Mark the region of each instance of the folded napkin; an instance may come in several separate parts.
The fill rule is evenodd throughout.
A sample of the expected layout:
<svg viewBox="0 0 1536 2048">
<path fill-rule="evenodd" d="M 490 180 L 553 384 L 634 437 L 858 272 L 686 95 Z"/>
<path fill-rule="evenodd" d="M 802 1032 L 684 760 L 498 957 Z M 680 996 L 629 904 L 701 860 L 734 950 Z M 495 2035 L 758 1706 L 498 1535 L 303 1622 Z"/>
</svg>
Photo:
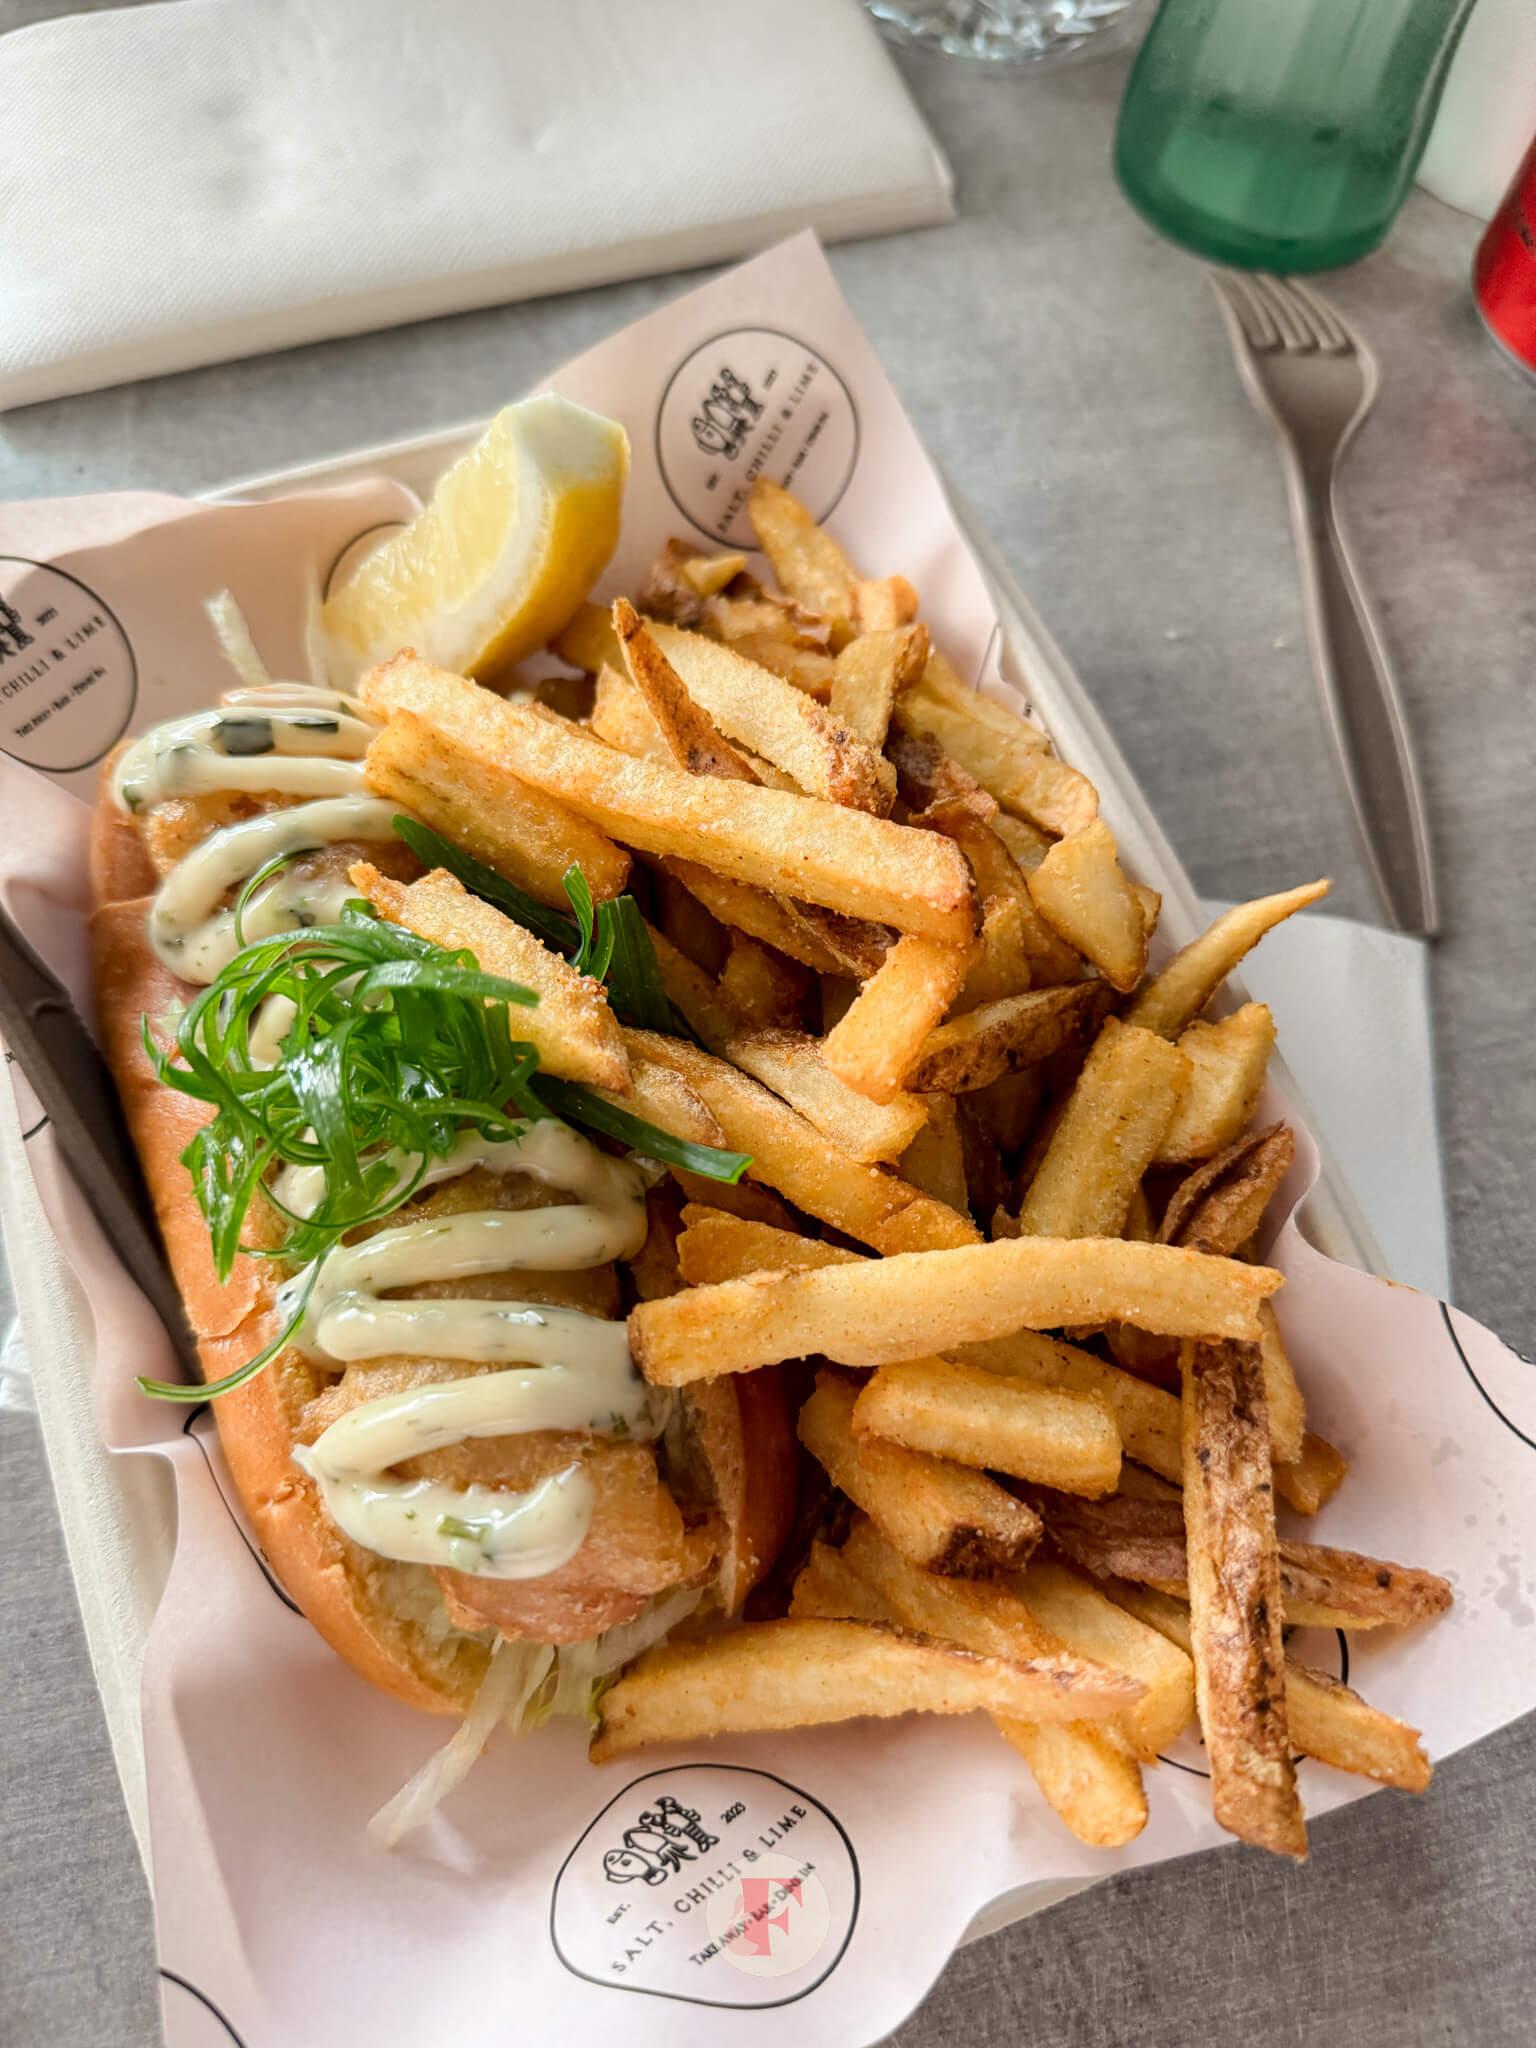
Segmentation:
<svg viewBox="0 0 1536 2048">
<path fill-rule="evenodd" d="M 739 255 L 808 224 L 832 240 L 950 219 L 951 176 L 858 0 L 432 0 L 180 0 L 47 21 L 0 37 L 0 234 L 0 408 L 322 338 Z"/>
</svg>

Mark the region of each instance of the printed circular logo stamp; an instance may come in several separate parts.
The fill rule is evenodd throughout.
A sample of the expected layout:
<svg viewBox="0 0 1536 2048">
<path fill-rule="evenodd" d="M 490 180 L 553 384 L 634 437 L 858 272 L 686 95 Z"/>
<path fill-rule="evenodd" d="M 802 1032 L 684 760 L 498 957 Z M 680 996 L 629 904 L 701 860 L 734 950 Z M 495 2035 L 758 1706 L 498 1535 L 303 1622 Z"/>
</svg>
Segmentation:
<svg viewBox="0 0 1536 2048">
<path fill-rule="evenodd" d="M 762 475 L 791 488 L 818 521 L 825 519 L 841 499 L 857 461 L 859 434 L 857 410 L 843 377 L 813 347 L 782 331 L 753 327 L 731 330 L 699 346 L 677 369 L 666 388 L 656 420 L 657 464 L 673 502 L 690 523 L 722 546 L 756 547 L 745 507 L 751 486 Z"/>
<path fill-rule="evenodd" d="M 0 750 L 36 769 L 62 774 L 89 767 L 113 746 L 130 721 L 137 694 L 137 669 L 131 646 L 114 613 L 93 590 L 65 571 L 23 558 L 0 555 Z"/>
<path fill-rule="evenodd" d="M 818 1800 L 770 1774 L 724 1765 L 690 1765 L 651 1774 L 633 1782 L 604 1808 L 578 1842 L 557 1876 L 551 1904 L 551 1940 L 560 1959 L 575 1975 L 623 1990 L 720 2007 L 759 2007 L 792 2003 L 825 1982 L 846 1950 L 859 1910 L 859 1874 L 852 1846 L 838 1821 Z"/>
</svg>

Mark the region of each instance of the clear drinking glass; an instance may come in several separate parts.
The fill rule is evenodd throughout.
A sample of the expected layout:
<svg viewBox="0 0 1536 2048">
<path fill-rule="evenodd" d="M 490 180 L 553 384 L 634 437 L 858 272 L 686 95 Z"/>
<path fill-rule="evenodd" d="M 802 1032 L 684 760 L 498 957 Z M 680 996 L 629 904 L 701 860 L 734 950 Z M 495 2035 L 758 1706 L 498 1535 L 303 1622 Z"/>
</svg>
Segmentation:
<svg viewBox="0 0 1536 2048">
<path fill-rule="evenodd" d="M 888 40 L 899 45 L 1003 67 L 1057 61 L 1122 46 L 1131 19 L 1144 11 L 1143 0 L 865 0 L 866 6 Z"/>
</svg>

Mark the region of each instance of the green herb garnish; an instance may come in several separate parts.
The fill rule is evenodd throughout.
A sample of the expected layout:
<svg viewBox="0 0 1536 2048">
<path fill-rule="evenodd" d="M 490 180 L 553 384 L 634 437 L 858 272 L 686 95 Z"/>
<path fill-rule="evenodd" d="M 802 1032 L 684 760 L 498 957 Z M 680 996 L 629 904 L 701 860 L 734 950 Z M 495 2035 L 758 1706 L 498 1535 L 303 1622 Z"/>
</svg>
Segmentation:
<svg viewBox="0 0 1536 2048">
<path fill-rule="evenodd" d="M 214 1113 L 181 1154 L 209 1231 L 216 1272 L 226 1281 L 240 1252 L 311 1267 L 302 1299 L 270 1346 L 228 1378 L 199 1388 L 140 1379 L 141 1389 L 158 1398 L 190 1402 L 212 1398 L 254 1377 L 292 1338 L 325 1255 L 349 1233 L 394 1212 L 412 1196 L 431 1162 L 446 1157 L 467 1128 L 495 1142 L 515 1139 L 530 1122 L 553 1114 L 619 1139 L 657 1158 L 721 1180 L 739 1179 L 746 1157 L 680 1141 L 580 1086 L 539 1075 L 537 1050 L 514 1034 L 513 1011 L 538 1002 L 533 991 L 481 971 L 469 951 L 449 951 L 381 918 L 359 900 L 346 905 L 340 922 L 248 945 L 184 1009 L 168 1053 L 143 1022 L 145 1049 L 161 1082 L 212 1107 Z M 324 1194 L 307 1216 L 282 1207 L 268 1181 L 283 1165 L 323 1168 Z M 252 1206 L 264 1199 L 287 1226 L 275 1247 L 241 1241 Z M 274 999 L 292 1006 L 272 1064 L 260 1059 L 252 1042 Z"/>
<path fill-rule="evenodd" d="M 482 1543 L 490 1525 L 486 1523 L 469 1523 L 450 1513 L 439 1517 L 436 1526 L 436 1533 L 445 1537 L 470 1541 L 478 1544 Z"/>
</svg>

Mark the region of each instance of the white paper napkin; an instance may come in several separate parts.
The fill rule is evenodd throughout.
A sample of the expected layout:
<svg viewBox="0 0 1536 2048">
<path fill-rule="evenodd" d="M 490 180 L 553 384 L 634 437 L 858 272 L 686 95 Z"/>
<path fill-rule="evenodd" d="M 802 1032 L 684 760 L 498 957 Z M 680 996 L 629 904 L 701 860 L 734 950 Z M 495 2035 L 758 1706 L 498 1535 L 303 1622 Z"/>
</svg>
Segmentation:
<svg viewBox="0 0 1536 2048">
<path fill-rule="evenodd" d="M 951 175 L 858 0 L 440 0 L 178 0 L 173 3 L 50 20 L 0 37 L 0 248 L 0 406 L 11 406 L 307 341 L 744 254 L 806 224 L 835 240 L 951 218 Z"/>
</svg>

